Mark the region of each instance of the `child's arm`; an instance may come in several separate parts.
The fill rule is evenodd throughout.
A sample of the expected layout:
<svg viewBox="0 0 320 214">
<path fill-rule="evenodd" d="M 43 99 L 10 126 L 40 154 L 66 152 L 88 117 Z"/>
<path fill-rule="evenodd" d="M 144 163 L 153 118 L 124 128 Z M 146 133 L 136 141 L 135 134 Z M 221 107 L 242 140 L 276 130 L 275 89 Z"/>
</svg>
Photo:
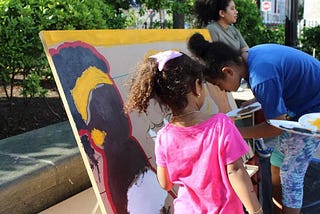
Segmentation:
<svg viewBox="0 0 320 214">
<path fill-rule="evenodd" d="M 166 190 L 169 191 L 172 189 L 173 185 L 169 177 L 167 168 L 163 167 L 157 166 L 157 175 L 158 181 L 161 187 Z"/>
<path fill-rule="evenodd" d="M 249 214 L 258 214 L 263 213 L 261 206 L 258 200 L 251 181 L 250 177 L 247 172 L 243 164 L 243 162 L 241 158 L 239 158 L 239 159 L 232 163 L 227 165 L 227 172 L 229 180 L 234 190 L 242 202 Z"/>
</svg>

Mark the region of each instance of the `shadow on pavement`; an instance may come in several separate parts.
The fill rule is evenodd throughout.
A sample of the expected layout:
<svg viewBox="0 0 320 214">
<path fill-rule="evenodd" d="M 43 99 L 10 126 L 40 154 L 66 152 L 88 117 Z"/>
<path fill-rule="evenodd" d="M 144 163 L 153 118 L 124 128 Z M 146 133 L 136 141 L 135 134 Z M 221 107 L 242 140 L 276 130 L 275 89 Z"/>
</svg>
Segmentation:
<svg viewBox="0 0 320 214">
<path fill-rule="evenodd" d="M 304 184 L 304 197 L 302 213 L 305 214 L 313 214 L 320 213 L 320 161 L 312 161 L 310 164 L 305 177 Z"/>
</svg>

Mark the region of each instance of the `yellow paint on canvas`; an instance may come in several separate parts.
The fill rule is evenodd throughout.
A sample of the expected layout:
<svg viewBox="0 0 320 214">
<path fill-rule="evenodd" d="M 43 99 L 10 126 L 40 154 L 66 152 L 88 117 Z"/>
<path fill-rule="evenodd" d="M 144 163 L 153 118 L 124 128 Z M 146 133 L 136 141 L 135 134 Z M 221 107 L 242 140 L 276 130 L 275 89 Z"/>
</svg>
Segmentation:
<svg viewBox="0 0 320 214">
<path fill-rule="evenodd" d="M 44 31 L 40 32 L 40 36 L 45 38 L 46 45 L 49 47 L 58 44 L 62 42 L 73 41 L 80 41 L 96 46 L 116 46 L 138 44 L 143 44 L 159 42 L 187 42 L 186 38 L 190 38 L 189 37 L 196 32 L 202 33 L 207 40 L 211 39 L 209 32 L 205 29 L 139 29 L 137 34 L 137 29 L 133 29 L 131 30 L 77 30 L 55 31 Z"/>
<path fill-rule="evenodd" d="M 91 136 L 95 144 L 99 146 L 102 146 L 104 142 L 104 140 L 106 136 L 107 135 L 105 131 L 101 131 L 95 128 L 91 131 Z"/>
<path fill-rule="evenodd" d="M 77 109 L 78 111 L 81 115 L 83 120 L 87 122 L 88 118 L 87 110 L 87 106 L 89 99 L 89 97 L 91 90 L 95 89 L 97 85 L 102 84 L 112 84 L 112 82 L 107 74 L 103 72 L 97 68 L 92 66 L 85 70 L 82 74 L 77 80 L 75 86 L 71 92 Z"/>
</svg>

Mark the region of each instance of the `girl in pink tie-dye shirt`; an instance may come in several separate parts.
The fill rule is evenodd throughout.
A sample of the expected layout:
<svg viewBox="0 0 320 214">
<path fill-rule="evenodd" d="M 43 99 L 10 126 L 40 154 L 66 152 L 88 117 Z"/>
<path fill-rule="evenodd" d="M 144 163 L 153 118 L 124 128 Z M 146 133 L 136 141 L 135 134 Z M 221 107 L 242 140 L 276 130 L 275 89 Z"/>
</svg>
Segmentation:
<svg viewBox="0 0 320 214">
<path fill-rule="evenodd" d="M 244 167 L 241 157 L 248 151 L 248 147 L 235 126 L 232 120 L 225 115 L 221 113 L 212 116 L 202 113 L 200 109 L 204 103 L 205 97 L 203 72 L 205 68 L 185 54 L 175 51 L 164 51 L 146 58 L 140 66 L 136 75 L 133 79 L 125 109 L 127 113 L 136 110 L 140 113 L 146 112 L 149 105 L 150 99 L 155 99 L 163 111 L 173 113 L 170 121 L 157 134 L 155 149 L 158 181 L 163 188 L 170 192 L 174 184 L 179 186 L 178 194 L 174 202 L 174 212 L 184 214 L 201 213 L 215 213 L 238 214 L 244 213 L 243 204 L 249 213 L 262 213 L 262 209 L 256 196 L 249 176 Z"/>
</svg>

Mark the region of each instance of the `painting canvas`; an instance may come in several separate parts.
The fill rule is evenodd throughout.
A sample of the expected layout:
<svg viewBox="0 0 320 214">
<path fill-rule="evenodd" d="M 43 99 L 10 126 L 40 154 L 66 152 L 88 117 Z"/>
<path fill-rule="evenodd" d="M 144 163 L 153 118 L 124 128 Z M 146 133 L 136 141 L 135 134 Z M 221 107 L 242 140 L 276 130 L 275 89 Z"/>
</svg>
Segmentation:
<svg viewBox="0 0 320 214">
<path fill-rule="evenodd" d="M 64 106 L 66 110 L 72 129 L 98 201 L 101 211 L 108 214 L 137 213 L 172 213 L 172 202 L 176 195 L 176 187 L 172 192 L 167 192 L 161 189 L 157 181 L 154 154 L 154 140 L 158 129 L 168 121 L 168 115 L 163 115 L 156 104 L 152 105 L 146 114 L 133 113 L 129 115 L 123 114 L 123 106 L 128 90 L 128 79 L 139 62 L 145 57 L 155 52 L 171 49 L 182 51 L 188 54 L 187 45 L 187 40 L 193 33 L 198 32 L 204 35 L 206 39 L 210 38 L 206 29 L 183 30 L 85 30 L 63 31 L 43 31 L 39 33 Z M 217 109 L 208 97 L 205 111 L 213 114 Z"/>
</svg>

